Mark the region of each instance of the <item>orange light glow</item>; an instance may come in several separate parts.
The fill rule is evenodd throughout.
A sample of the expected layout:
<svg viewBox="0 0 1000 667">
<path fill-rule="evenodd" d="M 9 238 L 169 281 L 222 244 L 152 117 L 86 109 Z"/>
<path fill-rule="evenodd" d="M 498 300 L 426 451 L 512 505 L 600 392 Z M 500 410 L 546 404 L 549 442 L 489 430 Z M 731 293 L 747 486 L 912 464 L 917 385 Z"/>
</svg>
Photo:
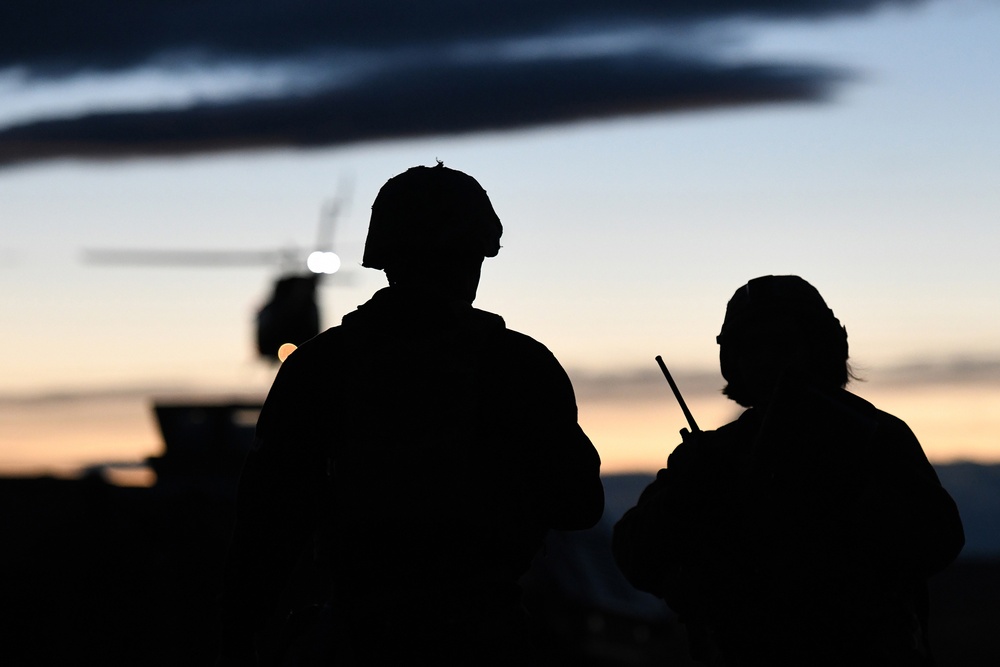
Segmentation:
<svg viewBox="0 0 1000 667">
<path fill-rule="evenodd" d="M 297 348 L 297 346 L 291 343 L 285 343 L 279 347 L 277 355 L 280 362 L 284 362 Z"/>
<path fill-rule="evenodd" d="M 150 488 L 156 484 L 157 477 L 155 472 L 150 468 L 146 466 L 116 466 L 112 465 L 102 469 L 101 473 L 105 481 L 115 486 L 124 487 L 129 487 Z"/>
</svg>

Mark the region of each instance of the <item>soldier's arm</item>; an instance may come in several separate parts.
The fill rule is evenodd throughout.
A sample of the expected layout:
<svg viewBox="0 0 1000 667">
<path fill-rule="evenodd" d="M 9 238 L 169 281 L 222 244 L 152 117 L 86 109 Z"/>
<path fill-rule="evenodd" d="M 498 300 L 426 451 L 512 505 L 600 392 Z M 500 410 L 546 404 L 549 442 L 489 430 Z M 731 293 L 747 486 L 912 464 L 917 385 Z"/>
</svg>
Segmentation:
<svg viewBox="0 0 1000 667">
<path fill-rule="evenodd" d="M 246 460 L 241 476 L 237 498 L 237 513 L 225 572 L 222 606 L 222 652 L 232 664 L 253 652 L 254 640 L 272 620 L 294 564 L 309 543 L 316 522 L 314 494 L 310 491 L 318 464 L 307 444 L 312 437 L 305 414 L 305 399 L 308 395 L 308 368 L 303 364 L 291 363 L 293 355 L 279 373 L 269 393 L 259 420 L 254 445 Z"/>
<path fill-rule="evenodd" d="M 693 443 L 686 442 L 679 445 L 669 457 L 668 466 L 658 471 L 655 480 L 644 489 L 635 506 L 628 510 L 613 528 L 612 551 L 618 567 L 633 586 L 665 598 L 674 575 L 681 569 L 683 557 L 682 543 L 693 538 L 691 527 L 695 519 L 691 514 L 696 511 L 697 502 L 688 495 L 694 485 L 693 477 L 697 476 L 698 461 L 694 460 Z"/>
<path fill-rule="evenodd" d="M 957 557 L 964 545 L 964 531 L 957 507 L 948 492 L 944 489 L 915 436 L 906 424 L 894 417 L 888 416 L 880 425 L 876 440 L 881 446 L 873 466 L 870 484 L 859 504 L 866 512 L 867 519 L 878 524 L 872 528 L 881 551 L 897 568 L 901 566 L 919 576 L 927 576 L 943 569 Z"/>
<path fill-rule="evenodd" d="M 525 456 L 523 464 L 528 466 L 536 508 L 543 523 L 551 528 L 562 530 L 586 529 L 597 524 L 604 511 L 604 490 L 600 475 L 601 460 L 598 451 L 579 425 L 575 395 L 569 378 L 557 360 L 544 346 L 529 338 L 513 332 L 508 339 L 510 355 L 504 361 L 514 373 L 518 398 L 514 403 L 519 411 Z"/>
</svg>

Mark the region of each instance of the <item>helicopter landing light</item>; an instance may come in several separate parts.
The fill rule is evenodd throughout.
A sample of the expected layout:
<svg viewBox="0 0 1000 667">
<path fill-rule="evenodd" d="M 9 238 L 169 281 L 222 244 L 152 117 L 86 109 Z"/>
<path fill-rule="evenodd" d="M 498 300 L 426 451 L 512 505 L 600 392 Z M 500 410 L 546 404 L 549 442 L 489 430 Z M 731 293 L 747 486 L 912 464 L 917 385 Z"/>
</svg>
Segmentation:
<svg viewBox="0 0 1000 667">
<path fill-rule="evenodd" d="M 291 343 L 285 343 L 279 347 L 277 355 L 280 362 L 284 362 L 290 354 L 291 355 L 297 348 L 297 346 Z"/>
<path fill-rule="evenodd" d="M 332 252 L 314 251 L 307 257 L 307 267 L 314 273 L 332 274 L 337 272 L 341 265 L 341 261 L 338 255 Z"/>
</svg>

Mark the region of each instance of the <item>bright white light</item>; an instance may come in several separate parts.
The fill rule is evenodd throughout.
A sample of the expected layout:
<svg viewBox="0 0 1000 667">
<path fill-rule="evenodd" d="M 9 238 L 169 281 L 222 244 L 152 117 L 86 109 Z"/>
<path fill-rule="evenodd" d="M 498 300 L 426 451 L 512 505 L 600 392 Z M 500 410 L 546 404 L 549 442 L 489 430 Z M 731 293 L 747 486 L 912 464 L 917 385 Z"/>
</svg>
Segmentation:
<svg viewBox="0 0 1000 667">
<path fill-rule="evenodd" d="M 284 362 L 290 354 L 291 355 L 297 348 L 297 346 L 291 343 L 285 343 L 280 346 L 277 353 L 278 358 L 280 362 Z"/>
<path fill-rule="evenodd" d="M 337 272 L 341 265 L 341 261 L 338 255 L 332 252 L 313 251 L 307 258 L 307 267 L 314 273 L 332 274 Z"/>
</svg>

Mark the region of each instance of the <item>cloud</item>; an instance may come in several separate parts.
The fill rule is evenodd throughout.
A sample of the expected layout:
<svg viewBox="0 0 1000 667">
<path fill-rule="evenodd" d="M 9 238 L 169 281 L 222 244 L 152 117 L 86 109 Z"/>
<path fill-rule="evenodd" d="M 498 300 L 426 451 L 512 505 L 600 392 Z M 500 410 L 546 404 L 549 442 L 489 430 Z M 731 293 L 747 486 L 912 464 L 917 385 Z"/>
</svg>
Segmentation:
<svg viewBox="0 0 1000 667">
<path fill-rule="evenodd" d="M 593 373 L 571 369 L 568 370 L 577 398 L 583 401 L 615 401 L 630 402 L 645 400 L 661 400 L 673 406 L 674 400 L 670 388 L 660 371 L 653 364 L 653 368 L 631 369 L 622 369 L 601 373 Z M 673 370 L 671 374 L 686 400 L 711 396 L 721 396 L 721 390 L 725 382 L 718 371 Z"/>
<path fill-rule="evenodd" d="M 1000 386 L 1000 359 L 984 357 L 961 357 L 955 358 L 928 360 L 897 365 L 883 369 L 881 381 L 889 386 L 916 387 L 930 385 L 953 386 Z"/>
<path fill-rule="evenodd" d="M 664 3 L 658 0 L 429 1 L 375 0 L 328 3 L 294 0 L 263 2 L 154 0 L 132 3 L 97 0 L 51 4 L 13 0 L 0 7 L 0 71 L 16 74 L 23 86 L 72 80 L 82 75 L 114 77 L 146 67 L 176 70 L 235 67 L 273 71 L 284 67 L 291 73 L 286 84 L 218 99 L 168 107 L 86 110 L 74 116 L 41 112 L 0 129 L 0 166 L 57 158 L 101 159 L 281 147 L 318 147 L 373 140 L 510 129 L 619 116 L 759 104 L 827 99 L 847 74 L 834 68 L 803 64 L 749 61 L 733 55 L 731 35 L 736 20 L 797 20 L 854 14 L 888 5 L 915 5 L 921 0 L 820 0 L 793 2 L 774 0 Z"/>
<path fill-rule="evenodd" d="M 707 3 L 700 0 L 491 0 L 428 0 L 418 3 L 395 0 L 347 0 L 327 3 L 310 0 L 264 0 L 252 3 L 241 0 L 149 0 L 127 3 L 111 0 L 39 2 L 35 0 L 5 0 L 0 13 L 0 65 L 67 71 L 100 68 L 128 68 L 165 54 L 201 52 L 212 57 L 274 58 L 329 49 L 379 49 L 478 41 L 628 25 L 695 23 L 736 18 L 781 19 L 806 19 L 855 14 L 888 5 L 903 6 L 920 4 L 920 0 L 722 0 Z"/>
<path fill-rule="evenodd" d="M 972 356 L 961 358 L 938 357 L 910 363 L 902 363 L 879 368 L 866 369 L 862 372 L 863 382 L 849 384 L 847 389 L 865 395 L 868 380 L 880 387 L 890 389 L 937 389 L 945 391 L 961 388 L 1000 388 L 1000 359 L 993 356 Z M 631 401 L 647 399 L 673 401 L 668 385 L 659 371 L 655 367 L 639 369 L 621 369 L 604 373 L 591 373 L 572 369 L 568 369 L 577 395 L 581 400 L 604 401 Z M 704 371 L 672 368 L 672 374 L 685 398 L 689 400 L 720 395 L 725 382 L 718 370 Z"/>
<path fill-rule="evenodd" d="M 725 107 L 766 102 L 821 99 L 841 73 L 828 69 L 776 66 L 719 66 L 631 56 L 550 61 L 546 63 L 445 63 L 433 68 L 396 69 L 351 85 L 285 96 L 196 105 L 182 109 L 100 113 L 67 119 L 43 120 L 0 130 L 0 165 L 59 157 L 114 158 L 260 148 L 325 146 L 383 139 L 518 128 L 632 114 Z"/>
<path fill-rule="evenodd" d="M 956 358 L 940 357 L 917 362 L 897 364 L 876 369 L 866 369 L 865 377 L 885 388 L 927 389 L 934 388 L 946 390 L 962 387 L 1000 388 L 1000 358 L 993 356 Z M 603 372 L 597 372 L 568 368 L 577 398 L 586 401 L 613 401 L 660 400 L 672 405 L 674 400 L 664 377 L 653 363 L 641 368 L 619 368 Z M 59 404 L 96 399 L 105 400 L 133 400 L 154 397 L 183 400 L 192 400 L 208 390 L 197 388 L 197 384 L 174 381 L 165 381 L 146 385 L 100 386 L 57 389 L 32 393 L 0 392 L 0 409 L 37 405 Z M 671 369 L 674 378 L 686 400 L 720 396 L 725 381 L 717 369 L 703 370 L 679 367 Z M 233 403 L 247 402 L 260 398 L 246 392 L 246 387 L 223 387 L 223 391 Z M 848 389 L 865 394 L 866 383 L 849 384 Z M 207 393 L 218 398 L 219 392 L 217 388 Z"/>
</svg>

